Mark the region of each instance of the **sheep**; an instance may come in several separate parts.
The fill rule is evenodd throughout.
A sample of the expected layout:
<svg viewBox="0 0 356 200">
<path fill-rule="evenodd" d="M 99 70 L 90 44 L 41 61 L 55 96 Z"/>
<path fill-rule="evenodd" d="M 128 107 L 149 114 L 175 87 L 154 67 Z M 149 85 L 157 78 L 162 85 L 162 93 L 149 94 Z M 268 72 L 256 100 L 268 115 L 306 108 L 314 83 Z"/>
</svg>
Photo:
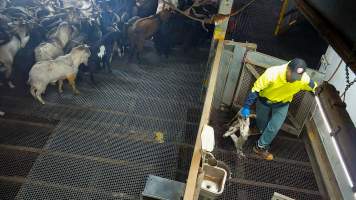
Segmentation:
<svg viewBox="0 0 356 200">
<path fill-rule="evenodd" d="M 39 62 L 34 65 L 30 71 L 29 76 L 28 82 L 31 87 L 30 91 L 32 96 L 40 102 L 40 103 L 45 104 L 45 103 L 41 96 L 45 91 L 49 83 L 59 82 L 58 87 L 59 92 L 62 93 L 63 80 L 67 79 L 73 90 L 74 94 L 79 94 L 75 84 L 76 77 L 78 70 L 80 64 L 88 65 L 88 60 L 91 54 L 89 48 L 86 46 L 82 45 L 75 48 L 68 54 L 61 56 L 54 60 L 44 61 Z"/>
</svg>

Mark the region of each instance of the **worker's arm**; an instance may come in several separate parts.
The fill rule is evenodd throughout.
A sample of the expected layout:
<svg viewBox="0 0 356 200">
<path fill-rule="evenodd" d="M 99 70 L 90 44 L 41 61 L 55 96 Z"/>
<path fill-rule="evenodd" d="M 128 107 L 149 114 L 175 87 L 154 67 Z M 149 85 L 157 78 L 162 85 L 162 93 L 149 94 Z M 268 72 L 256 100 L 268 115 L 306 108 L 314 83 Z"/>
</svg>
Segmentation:
<svg viewBox="0 0 356 200">
<path fill-rule="evenodd" d="M 272 81 L 272 77 L 270 71 L 267 69 L 255 82 L 251 91 L 247 97 L 244 103 L 243 107 L 241 111 L 241 115 L 245 118 L 247 118 L 250 114 L 250 106 L 255 103 L 258 96 L 259 96 L 259 92 L 269 86 Z"/>
<path fill-rule="evenodd" d="M 312 80 L 306 73 L 304 73 L 301 80 L 303 82 L 304 86 L 302 89 L 303 90 L 315 93 L 315 91 L 318 85 L 316 81 Z"/>
<path fill-rule="evenodd" d="M 271 72 L 267 69 L 256 81 L 253 86 L 253 87 L 246 100 L 244 104 L 244 107 L 250 107 L 256 100 L 258 96 L 258 93 L 269 86 L 271 84 L 273 77 Z"/>
</svg>

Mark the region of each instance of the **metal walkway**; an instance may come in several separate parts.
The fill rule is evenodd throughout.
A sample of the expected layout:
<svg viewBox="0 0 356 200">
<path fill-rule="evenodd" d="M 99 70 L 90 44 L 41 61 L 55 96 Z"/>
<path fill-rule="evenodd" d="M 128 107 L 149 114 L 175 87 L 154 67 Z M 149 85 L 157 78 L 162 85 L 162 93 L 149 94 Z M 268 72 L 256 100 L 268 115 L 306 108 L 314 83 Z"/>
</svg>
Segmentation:
<svg viewBox="0 0 356 200">
<path fill-rule="evenodd" d="M 44 98 L 47 103 L 44 107 L 28 96 L 21 96 L 12 91 L 1 89 L 0 109 L 8 113 L 4 118 L 0 118 L 0 199 L 42 199 L 138 199 L 149 174 L 184 182 L 187 176 L 201 112 L 200 96 L 207 52 L 195 52 L 194 58 L 181 55 L 177 52 L 173 58 L 160 59 L 153 52 L 144 55 L 145 65 L 127 64 L 118 62 L 113 65 L 114 70 L 113 74 L 100 73 L 96 77 L 99 83 L 96 87 L 89 84 L 89 80 L 85 79 L 77 85 L 82 95 L 74 96 L 67 85 L 64 95 L 58 94 L 54 87 L 50 86 Z"/>
</svg>

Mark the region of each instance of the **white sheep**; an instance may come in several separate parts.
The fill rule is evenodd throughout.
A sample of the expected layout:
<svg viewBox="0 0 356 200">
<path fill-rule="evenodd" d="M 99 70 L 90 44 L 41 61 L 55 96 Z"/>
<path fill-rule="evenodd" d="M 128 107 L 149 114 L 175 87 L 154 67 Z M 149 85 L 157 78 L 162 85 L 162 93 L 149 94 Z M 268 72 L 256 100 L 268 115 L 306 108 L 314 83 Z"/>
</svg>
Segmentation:
<svg viewBox="0 0 356 200">
<path fill-rule="evenodd" d="M 29 74 L 29 78 L 28 82 L 31 87 L 31 93 L 33 97 L 43 104 L 45 104 L 41 96 L 45 91 L 49 83 L 59 82 L 58 88 L 60 93 L 63 92 L 62 85 L 63 87 L 63 80 L 67 79 L 73 90 L 74 94 L 79 94 L 79 92 L 76 88 L 75 81 L 78 71 L 79 65 L 83 63 L 83 64 L 87 65 L 89 56 L 91 55 L 89 48 L 82 45 L 75 48 L 74 47 L 68 55 L 61 56 L 54 60 L 44 61 L 39 62 L 34 65 L 31 70 Z"/>
</svg>

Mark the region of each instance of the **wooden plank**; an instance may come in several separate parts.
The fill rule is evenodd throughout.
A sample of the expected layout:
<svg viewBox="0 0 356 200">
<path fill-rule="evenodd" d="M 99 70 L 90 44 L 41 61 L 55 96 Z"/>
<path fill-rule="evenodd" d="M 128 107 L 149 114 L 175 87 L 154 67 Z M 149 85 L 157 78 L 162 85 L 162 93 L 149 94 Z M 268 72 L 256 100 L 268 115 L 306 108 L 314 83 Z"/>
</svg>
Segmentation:
<svg viewBox="0 0 356 200">
<path fill-rule="evenodd" d="M 256 43 L 252 43 L 244 42 L 246 43 L 241 42 L 237 42 L 229 40 L 225 40 L 224 43 L 226 45 L 236 46 L 240 47 L 244 47 L 248 49 L 249 50 L 251 50 L 256 51 L 257 49 L 257 45 Z"/>
<path fill-rule="evenodd" d="M 184 200 L 194 200 L 194 195 L 196 191 L 198 172 L 200 167 L 201 159 L 201 134 L 204 124 L 208 124 L 210 116 L 215 88 L 216 83 L 218 75 L 219 68 L 219 64 L 221 59 L 223 48 L 223 41 L 219 41 L 215 57 L 213 64 L 209 82 L 209 84 L 206 96 L 202 115 L 199 127 L 199 129 L 195 145 L 191 163 L 184 196 Z"/>
<path fill-rule="evenodd" d="M 253 51 L 249 51 L 246 56 L 246 63 L 265 68 L 268 68 L 272 66 L 281 65 L 287 63 L 287 61 L 270 56 L 269 55 L 258 52 Z"/>
<path fill-rule="evenodd" d="M 243 63 L 243 59 L 246 51 L 246 47 L 236 45 L 234 50 L 233 61 L 231 64 L 230 71 L 228 75 L 225 87 L 224 93 L 222 99 L 222 103 L 228 106 L 232 105 L 236 89 L 240 75 L 242 69 Z"/>
<path fill-rule="evenodd" d="M 250 65 L 252 64 L 246 63 L 246 65 L 245 66 L 248 71 L 254 76 L 256 80 L 260 77 L 260 75 L 254 67 L 255 66 Z"/>
<path fill-rule="evenodd" d="M 218 75 L 217 82 L 215 88 L 215 92 L 213 102 L 213 107 L 218 109 L 222 102 L 222 97 L 224 92 L 227 79 L 233 59 L 233 55 L 230 51 L 225 48 L 224 49 L 221 58 Z"/>
</svg>

